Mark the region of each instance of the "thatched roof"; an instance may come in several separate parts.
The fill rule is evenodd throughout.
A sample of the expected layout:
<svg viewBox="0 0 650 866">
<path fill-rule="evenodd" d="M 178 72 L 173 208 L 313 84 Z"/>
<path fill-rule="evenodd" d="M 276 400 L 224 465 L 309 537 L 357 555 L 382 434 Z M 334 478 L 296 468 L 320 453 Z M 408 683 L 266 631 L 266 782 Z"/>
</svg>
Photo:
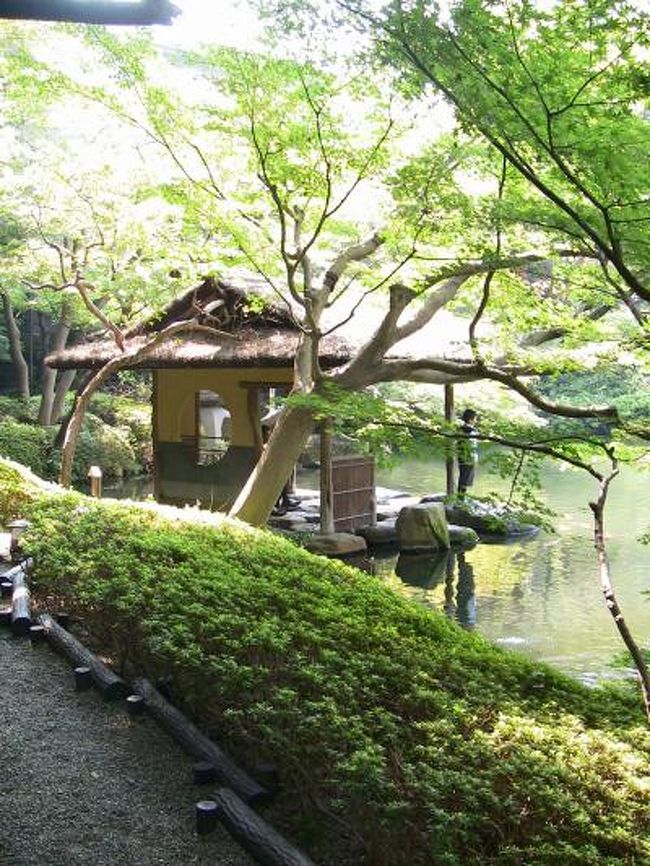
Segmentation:
<svg viewBox="0 0 650 866">
<path fill-rule="evenodd" d="M 221 280 L 206 278 L 204 282 L 172 301 L 162 313 L 125 333 L 127 351 L 135 350 L 145 345 L 149 339 L 169 326 L 179 322 L 195 320 L 199 328 L 179 333 L 161 343 L 142 361 L 129 365 L 147 369 L 201 367 L 292 367 L 300 332 L 288 311 L 266 302 L 251 303 L 250 294 Z M 59 369 L 97 369 L 118 356 L 120 351 L 113 340 L 104 339 L 93 342 L 85 342 L 48 356 L 45 361 L 49 366 Z M 345 363 L 350 357 L 349 345 L 341 337 L 329 336 L 321 341 L 320 361 L 325 368 Z"/>
</svg>

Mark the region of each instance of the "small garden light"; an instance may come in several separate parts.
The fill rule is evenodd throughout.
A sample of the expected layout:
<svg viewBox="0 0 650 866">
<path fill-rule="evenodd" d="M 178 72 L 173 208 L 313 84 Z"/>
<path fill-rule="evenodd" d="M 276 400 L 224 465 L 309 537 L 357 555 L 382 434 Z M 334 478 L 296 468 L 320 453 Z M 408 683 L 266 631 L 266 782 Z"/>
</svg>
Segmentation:
<svg viewBox="0 0 650 866">
<path fill-rule="evenodd" d="M 87 476 L 90 483 L 90 495 L 96 498 L 101 498 L 102 488 L 102 480 L 103 474 L 101 468 L 93 464 L 89 469 Z"/>
</svg>

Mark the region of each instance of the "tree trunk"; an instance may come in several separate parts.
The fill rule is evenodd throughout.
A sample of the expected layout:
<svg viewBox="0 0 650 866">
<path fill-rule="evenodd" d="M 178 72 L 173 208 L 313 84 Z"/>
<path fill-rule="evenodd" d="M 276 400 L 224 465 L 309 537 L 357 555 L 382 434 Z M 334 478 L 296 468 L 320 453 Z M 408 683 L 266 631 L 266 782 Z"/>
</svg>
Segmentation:
<svg viewBox="0 0 650 866">
<path fill-rule="evenodd" d="M 447 441 L 446 449 L 447 453 L 445 462 L 446 474 L 446 492 L 448 496 L 453 496 L 455 492 L 455 485 L 453 448 Z M 451 383 L 444 386 L 444 409 L 445 419 L 450 425 L 453 423 L 455 410 L 454 403 L 454 387 Z"/>
<path fill-rule="evenodd" d="M 613 586 L 605 542 L 604 521 L 604 509 L 610 482 L 617 473 L 616 469 L 607 477 L 600 480 L 600 494 L 598 500 L 589 504 L 594 516 L 594 545 L 597 552 L 601 586 L 607 607 L 613 618 L 620 635 L 632 659 L 638 674 L 641 686 L 644 708 L 647 720 L 650 724 L 650 674 L 643 653 L 633 637 L 619 607 Z"/>
<path fill-rule="evenodd" d="M 274 428 L 267 445 L 259 461 L 230 510 L 230 516 L 238 518 L 252 525 L 261 526 L 265 524 L 282 490 L 305 446 L 313 429 L 314 423 L 312 412 L 307 408 L 287 406 L 282 412 Z"/>
<path fill-rule="evenodd" d="M 44 426 L 52 424 L 54 420 L 53 415 L 57 371 L 44 364 L 43 368 L 41 401 L 38 416 L 38 423 Z M 71 329 L 69 314 L 66 306 L 64 306 L 60 319 L 56 326 L 53 339 L 50 347 L 50 351 L 57 353 L 64 349 Z"/>
<path fill-rule="evenodd" d="M 51 412 L 51 423 L 58 423 L 61 419 L 64 413 L 65 405 L 65 399 L 73 384 L 77 373 L 77 370 L 64 370 L 57 377 L 55 392 Z"/>
<path fill-rule="evenodd" d="M 168 326 L 154 336 L 151 341 L 138 349 L 125 352 L 107 363 L 87 380 L 76 396 L 74 406 L 65 430 L 65 434 L 62 449 L 62 457 L 59 481 L 62 486 L 67 487 L 71 485 L 73 461 L 77 442 L 87 407 L 92 397 L 106 379 L 114 373 L 128 365 L 137 366 L 139 362 L 146 358 L 155 348 L 168 339 L 182 332 L 196 327 L 196 321 L 192 320 L 180 321 Z"/>
<path fill-rule="evenodd" d="M 11 302 L 9 297 L 4 291 L 2 293 L 4 316 L 9 345 L 9 349 L 16 379 L 17 390 L 21 397 L 29 400 L 30 394 L 29 372 L 28 367 L 22 351 L 20 332 L 16 323 Z"/>
<path fill-rule="evenodd" d="M 70 487 L 72 480 L 72 470 L 77 441 L 88 405 L 92 397 L 113 371 L 113 363 L 108 363 L 93 376 L 82 391 L 76 397 L 74 406 L 65 434 L 62 450 L 62 456 L 59 483 L 65 487 Z"/>
<path fill-rule="evenodd" d="M 334 532 L 333 494 L 332 477 L 332 418 L 327 418 L 322 421 L 320 432 L 320 501 L 321 512 L 320 529 L 322 534 L 330 534 Z"/>
</svg>

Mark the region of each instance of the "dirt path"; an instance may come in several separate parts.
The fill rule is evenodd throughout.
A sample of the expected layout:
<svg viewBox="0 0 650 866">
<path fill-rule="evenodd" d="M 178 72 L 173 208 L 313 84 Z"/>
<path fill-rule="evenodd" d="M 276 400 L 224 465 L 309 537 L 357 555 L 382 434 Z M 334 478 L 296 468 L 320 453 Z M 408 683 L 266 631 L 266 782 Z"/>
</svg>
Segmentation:
<svg viewBox="0 0 650 866">
<path fill-rule="evenodd" d="M 45 645 L 33 647 L 27 639 L 14 638 L 8 629 L 0 626 L 0 866 L 134 866 L 210 864 L 214 866 L 252 866 L 253 862 L 220 827 L 215 833 L 199 838 L 194 829 L 194 802 L 208 797 L 210 789 L 194 786 L 191 771 L 193 762 L 148 718 L 131 720 L 122 705 L 107 704 L 95 690 L 75 693 L 71 668 Z"/>
</svg>

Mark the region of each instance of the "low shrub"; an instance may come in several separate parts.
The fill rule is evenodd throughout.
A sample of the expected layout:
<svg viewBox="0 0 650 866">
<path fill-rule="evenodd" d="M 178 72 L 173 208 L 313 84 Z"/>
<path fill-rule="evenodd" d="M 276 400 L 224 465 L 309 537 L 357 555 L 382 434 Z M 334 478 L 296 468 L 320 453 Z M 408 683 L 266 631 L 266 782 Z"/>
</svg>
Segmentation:
<svg viewBox="0 0 650 866">
<path fill-rule="evenodd" d="M 36 483 L 37 479 L 29 480 L 23 466 L 13 465 L 8 461 L 0 459 L 0 526 L 4 526 L 11 520 L 25 516 L 30 506 L 39 494 L 39 488 Z"/>
<path fill-rule="evenodd" d="M 51 458 L 52 432 L 48 428 L 40 427 L 30 423 L 22 423 L 11 418 L 7 418 L 0 421 L 0 455 L 13 460 L 21 462 L 41 477 L 51 477 L 53 470 Z"/>
<path fill-rule="evenodd" d="M 93 399 L 92 407 L 93 413 L 108 425 L 119 428 L 122 434 L 128 442 L 140 470 L 149 470 L 153 462 L 153 452 L 151 410 L 151 404 L 139 402 L 121 396 L 99 393 Z"/>
<path fill-rule="evenodd" d="M 114 398 L 109 395 L 99 395 L 97 402 L 98 414 L 87 412 L 77 446 L 73 469 L 73 479 L 78 482 L 85 482 L 89 466 L 95 464 L 101 467 L 105 477 L 114 478 L 139 474 L 150 470 L 152 463 L 151 414 L 149 407 L 120 397 Z M 23 463 L 43 478 L 56 478 L 60 463 L 60 451 L 53 446 L 57 428 L 39 426 L 35 421 L 39 405 L 36 397 L 29 401 L 0 396 L 0 455 Z"/>
<path fill-rule="evenodd" d="M 30 506 L 29 549 L 37 561 L 33 584 L 40 597 L 61 600 L 115 659 L 151 676 L 169 675 L 187 710 L 242 755 L 264 757 L 282 768 L 286 789 L 300 794 L 304 809 L 302 844 L 315 844 L 320 863 L 355 862 L 383 866 L 475 864 L 641 864 L 650 858 L 648 799 L 648 734 L 636 703 L 623 692 L 587 689 L 549 668 L 501 650 L 434 613 L 401 598 L 373 578 L 344 565 L 310 555 L 284 539 L 224 520 L 218 528 L 166 519 L 151 509 L 110 505 L 73 494 L 38 501 Z M 336 838 L 336 855 L 323 842 Z M 318 827 L 324 838 L 309 836 Z"/>
</svg>

